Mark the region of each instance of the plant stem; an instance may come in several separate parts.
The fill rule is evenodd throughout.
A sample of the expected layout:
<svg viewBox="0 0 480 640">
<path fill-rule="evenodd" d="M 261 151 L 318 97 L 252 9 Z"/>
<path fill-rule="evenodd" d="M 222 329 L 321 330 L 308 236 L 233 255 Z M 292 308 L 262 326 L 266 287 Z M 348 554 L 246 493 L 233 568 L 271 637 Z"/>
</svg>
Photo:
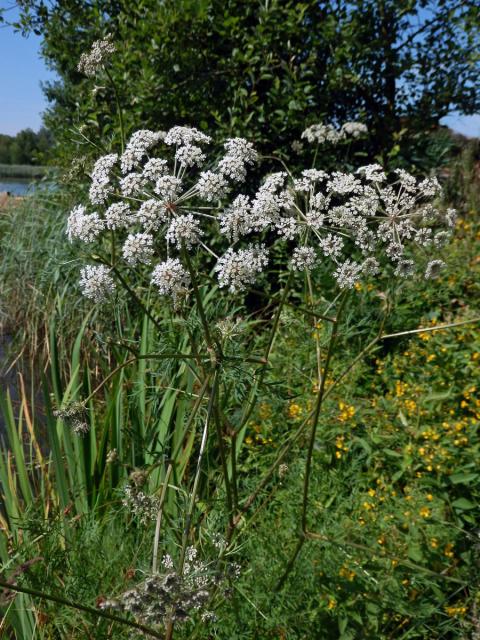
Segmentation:
<svg viewBox="0 0 480 640">
<path fill-rule="evenodd" d="M 115 239 L 115 233 L 113 229 L 110 234 L 111 242 L 111 262 L 112 266 L 115 266 L 116 260 Z"/>
<path fill-rule="evenodd" d="M 17 592 L 22 593 L 67 606 L 108 620 L 134 628 L 152 637 L 162 640 L 165 637 L 153 629 L 139 623 L 134 622 L 108 612 L 71 601 L 64 598 L 25 587 L 23 587 L 0 580 L 0 587 Z"/>
<path fill-rule="evenodd" d="M 221 353 L 217 344 L 217 349 L 216 349 L 211 335 L 201 297 L 196 279 L 195 273 L 191 263 L 191 261 L 187 251 L 183 245 L 182 252 L 188 268 L 200 318 L 204 332 L 208 348 L 211 354 L 212 359 L 215 360 L 216 355 Z"/>
<path fill-rule="evenodd" d="M 315 408 L 315 412 L 313 417 L 306 462 L 304 484 L 304 491 L 302 509 L 302 531 L 306 532 L 306 521 L 308 506 L 309 489 L 312 463 L 313 452 L 318 424 L 320 414 L 324 396 L 326 382 L 329 368 L 334 348 L 337 343 L 339 322 L 347 300 L 348 294 L 345 294 L 341 302 L 332 331 L 326 356 Z"/>
<path fill-rule="evenodd" d="M 213 376 L 213 381 L 207 411 L 197 463 L 196 471 L 188 508 L 186 516 L 184 529 L 182 537 L 182 543 L 179 563 L 177 571 L 178 575 L 182 576 L 185 561 L 186 551 L 188 543 L 198 487 L 200 479 L 201 469 L 208 436 L 208 432 L 214 410 L 214 406 L 218 383 L 218 365 L 217 363 Z M 174 623 L 171 619 L 167 622 L 165 640 L 171 640 L 173 636 Z"/>
<path fill-rule="evenodd" d="M 287 296 L 289 292 L 293 277 L 293 272 L 290 270 L 280 301 L 279 305 L 278 305 L 271 331 L 264 358 L 268 362 L 272 350 L 282 311 L 286 301 Z"/>
<path fill-rule="evenodd" d="M 480 323 L 480 317 L 475 317 L 475 318 L 468 320 L 458 322 L 454 323 L 450 323 L 442 325 L 433 326 L 395 333 L 382 335 L 380 339 L 386 339 L 408 335 L 435 331 L 452 328 L 469 324 L 473 324 Z"/>
<path fill-rule="evenodd" d="M 236 453 L 236 440 L 237 436 L 236 432 L 233 432 L 231 444 L 231 457 L 232 479 L 232 487 L 233 509 L 235 513 L 238 508 L 238 485 L 237 476 Z M 233 527 L 233 521 L 232 524 Z"/>
<path fill-rule="evenodd" d="M 321 361 L 321 351 L 320 338 L 318 328 L 318 322 L 313 321 L 313 333 L 315 340 L 316 351 L 317 367 L 317 375 L 319 382 L 322 374 Z M 306 277 L 311 306 L 313 310 L 314 301 L 313 289 L 310 275 L 308 269 L 306 272 Z"/>
<path fill-rule="evenodd" d="M 112 86 L 114 92 L 117 109 L 119 121 L 121 141 L 121 148 L 123 154 L 125 147 L 125 133 L 123 117 L 123 113 L 121 105 L 119 96 L 116 85 L 111 75 L 106 66 L 103 67 L 109 80 Z"/>
<path fill-rule="evenodd" d="M 229 518 L 229 529 L 232 525 L 234 515 L 233 510 L 232 490 L 230 485 L 227 462 L 222 430 L 218 406 L 215 405 L 214 412 L 218 444 L 223 474 L 226 494 L 226 501 Z"/>
<path fill-rule="evenodd" d="M 255 381 L 252 385 L 250 392 L 250 396 L 247 402 L 240 420 L 237 427 L 237 433 L 242 429 L 249 419 L 254 409 L 256 402 L 257 391 L 259 386 L 263 380 L 270 356 L 283 307 L 286 303 L 286 299 L 290 288 L 293 275 L 291 271 L 290 272 L 274 317 L 274 320 L 265 351 L 264 357 L 258 359 L 258 362 L 263 365 L 259 375 L 255 377 Z M 257 358 L 249 358 L 248 362 L 257 362 Z"/>
<path fill-rule="evenodd" d="M 409 335 L 453 328 L 469 324 L 474 324 L 480 322 L 480 318 L 475 318 L 471 320 L 464 321 L 431 327 L 421 328 L 415 330 L 411 330 L 390 334 L 381 334 L 385 319 L 384 317 L 379 333 L 350 363 L 339 375 L 330 387 L 325 391 L 324 399 L 326 399 L 333 390 L 341 381 L 355 366 L 377 343 L 387 339 Z"/>
<path fill-rule="evenodd" d="M 325 386 L 331 360 L 338 336 L 338 329 L 339 323 L 348 295 L 349 294 L 345 293 L 340 303 L 330 338 L 320 383 L 311 427 L 305 467 L 301 513 L 301 529 L 299 533 L 299 539 L 295 550 L 275 588 L 276 591 L 280 590 L 285 582 L 293 567 L 306 539 L 308 506 L 309 498 L 310 481 L 314 448 L 319 418 L 324 398 Z"/>
<path fill-rule="evenodd" d="M 155 532 L 153 549 L 152 566 L 152 574 L 156 574 L 158 565 L 158 555 L 159 539 L 160 535 L 163 511 L 163 507 L 167 493 L 168 485 L 171 473 L 173 469 L 172 463 L 170 463 L 167 469 L 161 494 L 160 499 L 159 508 L 157 516 Z"/>
<path fill-rule="evenodd" d="M 383 551 L 380 555 L 377 550 L 373 549 L 365 545 L 353 542 L 334 539 L 325 535 L 307 531 L 305 534 L 305 538 L 312 540 L 322 541 L 340 547 L 340 548 L 345 546 L 370 553 L 372 556 L 384 559 L 394 560 L 398 563 L 410 568 L 445 580 L 451 582 L 465 586 L 465 582 L 443 573 L 439 573 L 408 560 L 403 559 L 395 555 L 387 554 Z"/>
<path fill-rule="evenodd" d="M 161 326 L 140 298 L 123 277 L 119 271 L 115 266 L 111 266 L 112 270 L 115 274 L 123 286 L 134 300 L 137 304 L 143 311 L 152 321 L 159 330 L 161 330 Z"/>
<path fill-rule="evenodd" d="M 183 570 L 186 548 L 190 531 L 193 514 L 195 506 L 195 502 L 199 484 L 202 464 L 208 436 L 208 432 L 213 413 L 215 399 L 218 383 L 218 368 L 214 373 L 213 381 L 208 404 L 207 413 L 197 462 L 197 466 L 187 514 L 185 524 L 182 547 L 178 571 L 181 574 Z"/>
</svg>

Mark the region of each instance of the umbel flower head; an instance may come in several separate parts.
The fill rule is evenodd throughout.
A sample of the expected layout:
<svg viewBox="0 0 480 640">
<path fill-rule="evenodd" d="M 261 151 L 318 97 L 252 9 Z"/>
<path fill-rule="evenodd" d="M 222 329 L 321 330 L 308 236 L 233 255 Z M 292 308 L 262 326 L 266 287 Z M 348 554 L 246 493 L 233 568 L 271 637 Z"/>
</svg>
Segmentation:
<svg viewBox="0 0 480 640">
<path fill-rule="evenodd" d="M 320 123 L 309 126 L 302 134 L 302 139 L 306 139 L 308 143 L 316 143 L 321 145 L 328 144 L 335 145 L 340 142 L 358 138 L 367 135 L 368 129 L 365 124 L 358 122 L 345 122 L 339 129 L 330 124 L 324 124 Z"/>
<path fill-rule="evenodd" d="M 94 42 L 91 49 L 88 53 L 82 53 L 78 65 L 78 71 L 85 74 L 88 77 L 94 77 L 96 73 L 105 63 L 112 54 L 116 52 L 116 48 L 112 41 L 112 37 L 109 33 L 105 38 Z"/>
<path fill-rule="evenodd" d="M 123 593 L 117 598 L 104 601 L 100 606 L 104 609 L 115 609 L 131 613 L 138 620 L 149 625 L 161 627 L 170 619 L 179 624 L 185 623 L 196 615 L 200 615 L 202 621 L 206 622 L 213 619 L 213 613 L 205 608 L 213 594 L 227 577 L 234 578 L 240 576 L 240 567 L 235 563 L 228 563 L 223 574 L 213 570 L 212 564 L 201 559 L 196 548 L 190 545 L 186 550 L 182 574 L 175 570 L 175 565 L 171 556 L 167 554 L 163 556 L 160 572 L 147 576 L 139 584 Z"/>
<path fill-rule="evenodd" d="M 217 275 L 219 287 L 235 295 L 255 285 L 268 266 L 273 245 L 284 244 L 285 267 L 299 272 L 320 267 L 328 271 L 340 289 L 352 288 L 363 278 L 384 275 L 405 278 L 421 273 L 427 278 L 437 277 L 443 263 L 439 254 L 455 223 L 455 210 L 440 211 L 434 204 L 440 193 L 440 185 L 435 178 L 418 179 L 403 170 L 397 170 L 390 179 L 379 164 L 362 166 L 353 173 L 307 169 L 295 176 L 283 171 L 266 175 L 253 195 L 241 192 L 249 170 L 258 160 L 258 154 L 250 142 L 242 138 L 232 138 L 224 142 L 224 154 L 217 160 L 206 152 L 212 138 L 192 127 L 176 126 L 165 133 L 141 129 L 131 136 L 122 155 L 108 154 L 96 160 L 91 174 L 90 205 L 76 205 L 68 217 L 67 234 L 70 241 L 101 245 L 105 234 L 123 245 L 117 253 L 116 274 L 123 260 L 124 268 L 145 271 L 159 295 L 170 297 L 176 305 L 186 298 L 192 279 L 191 260 L 186 261 L 186 255 L 204 254 L 215 261 L 213 272 Z M 85 295 L 96 302 L 104 301 L 115 291 L 113 272 L 106 266 L 88 266 L 82 270 L 81 285 Z M 365 125 L 350 122 L 337 129 L 329 125 L 312 125 L 302 135 L 309 141 L 323 141 L 335 137 L 357 137 L 366 133 Z"/>
<path fill-rule="evenodd" d="M 69 426 L 74 434 L 79 436 L 83 436 L 88 433 L 90 428 L 86 418 L 86 407 L 82 402 L 76 401 L 65 405 L 53 412 L 55 417 L 62 420 L 68 426 Z"/>
<path fill-rule="evenodd" d="M 110 273 L 110 269 L 103 265 L 96 266 L 94 265 L 86 265 L 81 271 L 80 286 L 85 297 L 89 298 L 96 302 L 104 302 L 112 295 L 116 288 L 115 283 Z"/>
</svg>

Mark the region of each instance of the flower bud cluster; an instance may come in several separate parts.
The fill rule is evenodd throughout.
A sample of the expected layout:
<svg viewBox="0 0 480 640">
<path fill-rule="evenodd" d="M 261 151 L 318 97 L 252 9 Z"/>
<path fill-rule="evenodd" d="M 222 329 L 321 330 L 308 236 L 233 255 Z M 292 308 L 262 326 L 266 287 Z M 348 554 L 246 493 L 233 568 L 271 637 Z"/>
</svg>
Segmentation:
<svg viewBox="0 0 480 640">
<path fill-rule="evenodd" d="M 89 432 L 90 427 L 86 419 L 86 409 L 84 403 L 76 401 L 78 402 L 72 402 L 58 409 L 54 410 L 53 414 L 57 418 L 62 420 L 72 431 L 76 436 L 83 436 Z"/>
<path fill-rule="evenodd" d="M 162 560 L 162 572 L 147 576 L 141 583 L 126 591 L 117 598 L 104 601 L 100 606 L 104 609 L 114 609 L 130 613 L 139 621 L 152 627 L 164 627 L 168 620 L 179 624 L 184 623 L 199 613 L 203 622 L 214 620 L 214 614 L 205 608 L 215 590 L 224 580 L 226 576 L 212 571 L 208 563 L 199 559 L 197 549 L 192 546 L 186 548 L 183 570 L 181 573 L 175 570 L 173 560 L 169 554 L 165 555 Z M 234 577 L 239 577 L 239 565 L 232 565 L 227 567 L 228 572 Z"/>
<path fill-rule="evenodd" d="M 343 141 L 350 139 L 355 139 L 367 135 L 368 129 L 365 124 L 357 122 L 346 122 L 339 129 L 330 124 L 324 124 L 320 123 L 309 126 L 302 134 L 302 139 L 306 139 L 308 143 L 314 143 L 323 145 L 328 144 L 335 145 Z"/>
<path fill-rule="evenodd" d="M 137 517 L 142 524 L 145 524 L 156 519 L 160 506 L 160 501 L 158 497 L 149 495 L 143 492 L 139 486 L 134 483 L 130 484 L 127 484 L 124 489 L 124 496 L 122 502 L 125 507 L 131 512 L 133 516 Z"/>
<path fill-rule="evenodd" d="M 116 50 L 116 48 L 112 41 L 112 37 L 109 33 L 104 39 L 94 42 L 91 49 L 88 53 L 82 53 L 79 60 L 78 67 L 78 71 L 89 77 L 94 77 L 96 73 L 105 63 L 108 59 Z"/>
</svg>

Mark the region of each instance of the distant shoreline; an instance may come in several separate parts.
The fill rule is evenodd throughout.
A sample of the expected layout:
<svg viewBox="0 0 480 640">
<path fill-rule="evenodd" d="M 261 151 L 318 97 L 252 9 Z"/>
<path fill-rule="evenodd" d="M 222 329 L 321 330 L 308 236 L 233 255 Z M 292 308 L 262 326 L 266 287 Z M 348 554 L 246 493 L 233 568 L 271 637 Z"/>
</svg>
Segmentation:
<svg viewBox="0 0 480 640">
<path fill-rule="evenodd" d="M 49 167 L 44 166 L 28 165 L 0 164 L 0 178 L 36 179 L 44 177 L 48 173 Z"/>
</svg>

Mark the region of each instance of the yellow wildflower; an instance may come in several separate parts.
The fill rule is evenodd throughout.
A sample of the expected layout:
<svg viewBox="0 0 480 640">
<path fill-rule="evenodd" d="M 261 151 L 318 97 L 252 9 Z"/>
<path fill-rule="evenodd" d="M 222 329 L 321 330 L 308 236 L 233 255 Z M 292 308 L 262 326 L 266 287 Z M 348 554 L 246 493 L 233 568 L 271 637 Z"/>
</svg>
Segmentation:
<svg viewBox="0 0 480 640">
<path fill-rule="evenodd" d="M 349 405 L 341 401 L 340 400 L 339 405 L 340 413 L 337 419 L 342 422 L 345 422 L 354 417 L 356 411 L 354 405 Z"/>
<path fill-rule="evenodd" d="M 295 419 L 302 415 L 302 407 L 298 404 L 291 402 L 288 409 L 288 414 L 290 418 Z"/>
<path fill-rule="evenodd" d="M 460 606 L 445 606 L 445 610 L 447 614 L 448 615 L 452 617 L 460 616 L 464 616 L 467 612 L 467 608 L 462 605 L 458 605 Z"/>
</svg>

